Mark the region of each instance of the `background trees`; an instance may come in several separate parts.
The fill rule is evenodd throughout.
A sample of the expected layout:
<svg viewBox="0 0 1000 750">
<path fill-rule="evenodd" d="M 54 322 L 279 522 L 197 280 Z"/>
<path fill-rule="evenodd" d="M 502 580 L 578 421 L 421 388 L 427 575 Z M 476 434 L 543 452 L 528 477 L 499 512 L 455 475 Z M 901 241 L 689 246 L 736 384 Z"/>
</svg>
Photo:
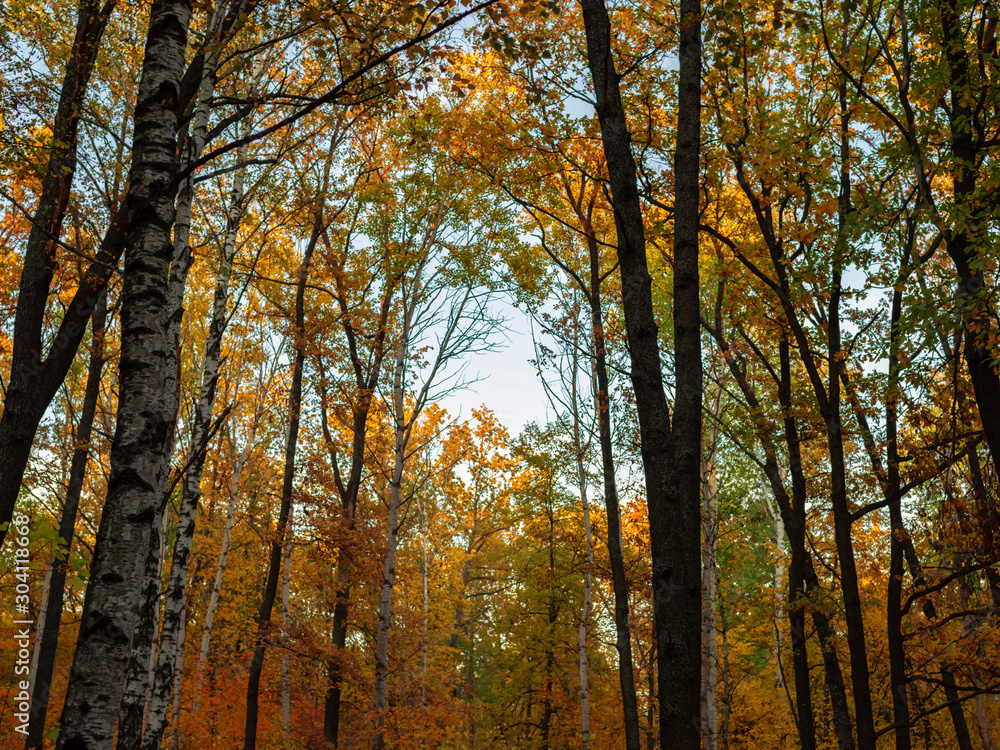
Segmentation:
<svg viewBox="0 0 1000 750">
<path fill-rule="evenodd" d="M 20 613 L 6 594 L 0 651 L 9 696 L 20 693 L 14 619 L 32 619 L 31 718 L 0 714 L 3 747 L 216 746 L 407 747 L 660 747 L 989 748 L 996 744 L 998 651 L 996 413 L 996 13 L 974 4 L 655 4 L 472 4 L 276 5 L 272 3 L 7 4 L 0 23 L 3 178 L 0 356 L 0 511 L 29 513 L 32 575 L 18 581 L 5 539 L 2 592 L 28 585 L 31 607 Z M 443 406 L 448 389 L 480 371 L 475 354 L 503 340 L 502 319 L 535 335 L 537 372 L 556 399 L 532 426 L 501 423 L 495 393 L 474 408 Z"/>
</svg>

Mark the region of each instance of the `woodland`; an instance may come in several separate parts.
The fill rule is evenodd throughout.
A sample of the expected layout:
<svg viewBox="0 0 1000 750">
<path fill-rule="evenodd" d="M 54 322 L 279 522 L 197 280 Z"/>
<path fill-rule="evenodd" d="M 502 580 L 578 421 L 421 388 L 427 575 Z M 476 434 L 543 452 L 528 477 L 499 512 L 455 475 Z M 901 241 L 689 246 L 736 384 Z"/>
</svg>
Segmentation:
<svg viewBox="0 0 1000 750">
<path fill-rule="evenodd" d="M 0 9 L 0 695 L 0 748 L 77 750 L 187 748 L 625 748 L 629 750 L 995 750 L 1000 742 L 1000 323 L 996 293 L 1000 207 L 1000 4 L 981 0 L 5 0 Z M 530 323 L 534 372 L 548 402 L 532 423 L 509 424 L 479 358 L 505 349 L 514 315 Z"/>
</svg>

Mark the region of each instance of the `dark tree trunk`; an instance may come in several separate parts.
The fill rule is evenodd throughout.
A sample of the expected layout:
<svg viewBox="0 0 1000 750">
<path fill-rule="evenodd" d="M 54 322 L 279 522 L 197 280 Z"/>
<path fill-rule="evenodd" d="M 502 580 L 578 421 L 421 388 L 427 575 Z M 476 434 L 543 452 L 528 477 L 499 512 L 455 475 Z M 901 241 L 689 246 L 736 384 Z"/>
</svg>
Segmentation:
<svg viewBox="0 0 1000 750">
<path fill-rule="evenodd" d="M 76 167 L 78 127 L 88 86 L 105 28 L 117 1 L 81 0 L 75 36 L 70 52 L 53 126 L 49 160 L 41 185 L 41 190 L 29 233 L 19 284 L 13 334 L 10 378 L 0 419 L 0 525 L 0 546 L 5 538 L 21 486 L 37 427 L 72 363 L 90 317 L 118 256 L 111 258 L 102 253 L 88 271 L 66 314 L 48 354 L 43 351 L 42 328 L 52 280 L 58 265 L 58 246 Z"/>
<path fill-rule="evenodd" d="M 300 268 L 296 291 L 295 314 L 295 354 L 288 405 L 289 413 L 281 500 L 275 532 L 271 544 L 268 574 L 256 621 L 257 628 L 256 642 L 248 679 L 244 750 L 252 750 L 256 747 L 260 682 L 274 602 L 276 597 L 285 533 L 292 504 L 295 457 L 301 409 L 302 383 L 306 344 L 305 325 L 305 292 L 311 259 L 323 227 L 322 211 L 317 211 L 311 237 L 306 247 Z"/>
<path fill-rule="evenodd" d="M 957 689 L 955 680 L 951 671 L 944 666 L 941 670 L 941 676 L 948 704 L 948 708 L 952 719 L 956 734 L 956 740 L 959 750 L 974 750 L 963 708 L 963 702 Z"/>
<path fill-rule="evenodd" d="M 675 388 L 672 462 L 666 501 L 655 504 L 658 517 L 649 516 L 653 547 L 654 595 L 669 591 L 657 611 L 660 719 L 661 746 L 697 749 L 700 743 L 701 612 L 701 491 L 702 371 L 700 329 L 699 230 L 699 175 L 701 96 L 701 0 L 680 0 L 678 111 L 675 180 L 673 291 L 674 363 Z M 660 548 L 663 588 L 658 587 L 656 548 Z M 653 528 L 663 533 L 658 544 Z"/>
<path fill-rule="evenodd" d="M 853 549 L 851 513 L 848 500 L 847 477 L 841 410 L 841 366 L 831 365 L 828 380 L 828 393 L 822 393 L 822 386 L 817 391 L 817 400 L 826 428 L 830 463 L 831 499 L 835 538 L 847 628 L 858 747 L 862 750 L 875 750 L 876 740 L 867 651 L 857 569 Z M 840 309 L 842 274 L 849 240 L 846 233 L 847 217 L 851 210 L 848 131 L 849 123 L 846 111 L 846 83 L 841 82 L 841 162 L 838 220 L 838 233 L 831 270 L 831 291 L 827 314 L 827 353 L 829 363 L 840 363 L 843 356 L 840 329 Z M 815 385 L 819 385 L 818 374 L 812 377 Z M 802 357 L 808 356 L 807 351 L 800 351 Z"/>
<path fill-rule="evenodd" d="M 765 455 L 764 470 L 783 521 L 790 545 L 788 612 L 793 651 L 793 677 L 796 688 L 797 726 L 802 748 L 814 748 L 816 744 L 816 727 L 812 703 L 806 646 L 805 615 L 809 595 L 820 588 L 806 541 L 806 512 L 807 488 L 801 460 L 801 444 L 793 409 L 790 346 L 786 338 L 779 338 L 779 373 L 777 377 L 777 396 L 783 415 L 784 439 L 788 457 L 791 482 L 791 498 L 786 491 L 777 460 L 777 450 L 770 437 L 770 427 L 762 417 L 762 404 L 747 377 L 747 364 L 731 348 L 723 332 L 721 308 L 717 308 L 715 327 L 712 332 L 744 397 L 757 429 Z M 827 616 L 814 609 L 812 616 L 823 656 L 825 680 L 834 719 L 834 727 L 840 750 L 854 750 L 852 722 L 842 673 L 833 643 L 834 633 Z M 762 362 L 768 370 L 774 371 L 768 363 Z"/>
<path fill-rule="evenodd" d="M 888 374 L 888 390 L 886 402 L 886 429 L 888 460 L 885 491 L 890 517 L 890 560 L 887 593 L 887 632 L 893 712 L 893 720 L 896 750 L 911 750 L 911 739 L 905 655 L 902 627 L 902 582 L 904 571 L 903 538 L 906 534 L 903 524 L 901 509 L 902 498 L 899 465 L 898 440 L 897 393 L 899 386 L 899 329 L 902 307 L 902 279 L 895 285 L 891 306 Z M 900 276 L 905 269 L 906 262 L 904 258 Z"/>
<path fill-rule="evenodd" d="M 191 8 L 189 0 L 157 0 L 152 7 L 134 119 L 133 159 L 126 202 L 129 214 L 123 288 L 119 407 L 111 457 L 108 495 L 99 527 L 57 746 L 58 750 L 102 749 L 111 745 L 139 604 L 144 563 L 169 461 L 169 434 L 174 415 L 164 405 L 163 395 L 173 357 L 174 342 L 168 340 L 168 306 L 165 292 L 172 253 L 171 237 L 177 176 L 176 137 L 180 103 L 180 82 L 183 73 Z"/>
<path fill-rule="evenodd" d="M 617 490 L 611 432 L 609 381 L 600 292 L 601 282 L 599 248 L 591 227 L 587 226 L 587 240 L 590 257 L 590 289 L 588 293 L 593 333 L 594 361 L 593 365 L 597 386 L 594 395 L 602 460 L 602 470 L 608 533 L 608 547 L 614 597 L 614 616 L 616 632 L 616 648 L 619 659 L 619 679 L 622 695 L 625 730 L 626 750 L 639 750 L 640 742 L 637 701 L 634 677 L 630 628 L 630 615 L 628 586 L 625 574 L 619 501 Z"/>
<path fill-rule="evenodd" d="M 394 279 L 387 284 L 382 296 L 377 327 L 374 335 L 370 368 L 365 371 L 368 360 L 362 356 L 357 343 L 358 336 L 351 322 L 347 293 L 343 284 L 343 273 L 336 273 L 335 278 L 338 302 L 355 378 L 357 396 L 352 417 L 352 446 L 350 470 L 346 484 L 341 481 L 338 464 L 327 422 L 326 409 L 326 393 L 322 394 L 322 413 L 324 437 L 330 452 L 330 459 L 342 505 L 346 530 L 349 535 L 353 531 L 358 497 L 363 473 L 368 416 L 386 352 L 385 341 L 388 329 L 388 317 L 396 283 Z M 327 664 L 328 685 L 324 703 L 324 738 L 338 748 L 342 681 L 342 660 L 346 643 L 350 593 L 353 574 L 353 561 L 350 551 L 343 544 L 338 554 L 337 575 L 337 589 L 332 630 L 332 641 L 338 657 Z"/>
<path fill-rule="evenodd" d="M 783 490 L 775 493 L 782 512 L 787 512 L 790 523 L 785 523 L 796 567 L 800 565 L 805 598 L 820 589 L 819 581 L 806 545 L 806 513 L 807 487 L 801 459 L 801 443 L 796 420 L 793 415 L 790 349 L 786 339 L 779 341 L 780 370 L 779 399 L 784 415 L 784 433 L 789 459 L 792 493 L 790 500 Z M 840 750 L 853 750 L 854 744 L 851 718 L 843 675 L 833 642 L 834 633 L 828 617 L 823 613 L 813 609 L 812 618 L 819 639 L 824 665 L 824 674 L 834 720 L 834 728 Z M 781 487 L 776 463 L 771 472 L 772 488 Z M 808 680 L 799 675 L 796 679 L 797 692 L 801 681 L 803 690 L 808 690 Z M 797 636 L 793 630 L 793 645 Z M 804 647 L 804 629 L 801 635 Z M 804 616 L 800 624 L 804 628 Z M 804 655 L 796 657 L 804 661 Z M 813 715 L 810 707 L 808 715 Z M 813 725 L 813 743 L 815 729 Z"/>
<path fill-rule="evenodd" d="M 791 411 L 791 379 L 788 344 L 783 339 L 779 347 L 781 357 L 779 391 L 779 400 L 784 416 L 784 429 L 790 447 L 793 441 L 797 449 L 789 452 L 790 463 L 796 463 L 791 472 L 793 479 L 793 503 L 778 501 L 778 507 L 782 515 L 790 546 L 788 610 L 792 648 L 793 678 L 795 686 L 799 736 L 802 750 L 816 750 L 815 720 L 813 713 L 806 636 L 805 568 L 811 565 L 806 540 L 805 484 L 799 455 L 795 419 Z M 776 482 L 781 485 L 776 464 L 773 468 L 772 486 Z M 776 491 L 776 498 L 785 495 Z"/>
<path fill-rule="evenodd" d="M 801 456 L 801 442 L 796 422 L 792 416 L 791 385 L 791 367 L 789 345 L 783 338 L 779 345 L 781 360 L 781 377 L 782 385 L 779 391 L 782 408 L 785 413 L 785 438 L 789 456 L 790 473 L 792 480 L 792 496 L 788 514 L 793 522 L 794 533 L 789 528 L 789 541 L 797 548 L 802 561 L 802 571 L 806 597 L 820 590 L 819 580 L 806 546 L 806 506 L 807 491 Z M 825 614 L 814 609 L 812 613 L 813 622 L 819 639 L 824 665 L 824 674 L 834 721 L 834 728 L 840 750 L 851 750 L 855 747 L 845 683 L 834 643 L 834 630 Z"/>
<path fill-rule="evenodd" d="M 959 280 L 956 297 L 964 333 L 964 353 L 984 432 L 995 469 L 1000 451 L 1000 377 L 995 366 L 996 351 L 991 350 L 990 340 L 996 329 L 996 314 L 987 298 L 983 268 L 986 210 L 981 187 L 977 186 L 979 170 L 983 155 L 975 129 L 981 116 L 974 108 L 965 35 L 956 0 L 940 0 L 937 4 L 941 26 L 943 50 L 949 73 L 950 106 L 948 110 L 952 158 L 950 162 L 954 204 L 961 223 L 945 229 L 945 247 L 956 268 Z"/>
<path fill-rule="evenodd" d="M 603 0 L 582 0 L 587 43 L 588 63 L 593 81 L 617 229 L 623 303 L 640 431 L 650 524 L 653 577 L 654 616 L 657 632 L 658 685 L 661 744 L 665 747 L 696 750 L 700 745 L 701 603 L 700 530 L 701 353 L 698 266 L 698 169 L 700 126 L 700 0 L 682 0 L 681 11 L 678 134 L 675 174 L 674 312 L 675 353 L 675 424 L 672 428 L 663 382 L 635 163 L 612 52 L 610 19 Z"/>
<path fill-rule="evenodd" d="M 51 682 L 56 656 L 61 618 L 64 603 L 65 583 L 90 448 L 93 424 L 100 393 L 101 375 L 104 363 L 104 337 L 107 314 L 106 295 L 102 294 L 94 310 L 92 321 L 92 343 L 83 403 L 74 441 L 75 445 L 58 534 L 62 541 L 54 557 L 45 610 L 45 623 L 40 640 L 25 750 L 42 750 L 45 719 L 48 706 Z"/>
</svg>

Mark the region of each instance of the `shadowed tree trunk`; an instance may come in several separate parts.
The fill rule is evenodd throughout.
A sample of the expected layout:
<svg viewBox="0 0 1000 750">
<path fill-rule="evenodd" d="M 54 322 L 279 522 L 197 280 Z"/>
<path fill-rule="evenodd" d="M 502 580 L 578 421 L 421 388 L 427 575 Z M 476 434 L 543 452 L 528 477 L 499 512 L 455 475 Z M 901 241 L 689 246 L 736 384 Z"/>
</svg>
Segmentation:
<svg viewBox="0 0 1000 750">
<path fill-rule="evenodd" d="M 4 394 L 4 406 L 0 421 L 0 546 L 5 538 L 21 486 L 37 427 L 72 363 L 94 307 L 103 296 L 103 290 L 118 258 L 101 252 L 86 273 L 47 354 L 43 352 L 42 333 L 43 321 L 57 262 L 58 247 L 77 163 L 78 128 L 86 94 L 104 32 L 117 0 L 82 0 L 79 5 L 76 33 L 69 54 L 52 131 L 48 163 L 41 182 L 38 204 L 32 218 L 19 284 L 13 331 L 10 378 Z"/>
<path fill-rule="evenodd" d="M 291 511 L 293 488 L 295 457 L 301 409 L 302 382 L 306 343 L 305 328 L 305 292 L 312 256 L 323 227 L 323 216 L 321 207 L 316 214 L 311 235 L 304 252 L 296 289 L 294 347 L 295 351 L 288 405 L 289 418 L 286 439 L 284 470 L 279 514 L 271 544 L 267 578 L 256 620 L 256 642 L 248 679 L 244 750 L 256 749 L 260 682 L 272 612 L 277 593 L 286 528 Z M 318 205 L 323 206 L 329 173 L 328 160 L 321 199 Z"/>
<path fill-rule="evenodd" d="M 617 230 L 623 306 L 640 432 L 650 526 L 654 609 L 657 635 L 658 685 L 661 745 L 682 750 L 700 749 L 701 595 L 700 533 L 700 464 L 702 381 L 698 255 L 701 62 L 700 0 L 680 0 L 680 21 L 677 148 L 675 156 L 674 267 L 675 414 L 673 427 L 664 391 L 658 340 L 646 254 L 645 233 L 629 132 L 612 53 L 610 20 L 603 0 L 582 0 L 589 69 L 593 82 Z"/>
<path fill-rule="evenodd" d="M 60 625 L 64 602 L 65 584 L 88 457 L 95 413 L 100 394 L 101 376 L 104 363 L 104 337 L 107 314 L 106 295 L 102 294 L 94 310 L 92 321 L 92 345 L 84 397 L 77 429 L 69 479 L 58 532 L 61 541 L 53 561 L 45 609 L 45 624 L 40 637 L 39 656 L 35 672 L 28 731 L 25 750 L 42 750 L 44 727 L 58 642 Z"/>
</svg>

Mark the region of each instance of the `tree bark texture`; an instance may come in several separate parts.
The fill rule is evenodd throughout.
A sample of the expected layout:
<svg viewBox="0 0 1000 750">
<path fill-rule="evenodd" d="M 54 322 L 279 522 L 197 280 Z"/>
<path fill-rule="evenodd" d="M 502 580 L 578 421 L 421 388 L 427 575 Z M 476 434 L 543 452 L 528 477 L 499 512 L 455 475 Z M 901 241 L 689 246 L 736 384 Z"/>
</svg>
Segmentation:
<svg viewBox="0 0 1000 750">
<path fill-rule="evenodd" d="M 225 333 L 230 282 L 236 250 L 236 241 L 243 208 L 243 183 L 245 169 L 241 166 L 235 173 L 230 198 L 230 205 L 213 302 L 212 315 L 203 357 L 201 389 L 195 411 L 191 436 L 191 456 L 183 479 L 177 531 L 171 563 L 157 660 L 149 707 L 149 718 L 142 745 L 143 750 L 155 750 L 159 747 L 165 728 L 174 677 L 173 672 L 180 630 L 183 626 L 186 601 L 187 577 L 191 548 L 194 537 L 202 474 L 207 452 L 219 373 L 223 337 Z M 242 165 L 247 151 L 243 147 L 237 156 L 238 163 Z M 207 103 L 207 97 L 202 96 L 199 101 Z"/>
<path fill-rule="evenodd" d="M 161 574 L 166 532 L 167 516 L 165 506 L 161 503 L 157 511 L 146 555 L 142 583 L 142 592 L 122 698 L 118 710 L 118 734 L 116 747 L 120 750 L 137 748 L 141 745 L 146 707 L 151 686 L 159 627 L 159 602 L 161 590 Z"/>
<path fill-rule="evenodd" d="M 163 484 L 169 466 L 171 414 L 164 406 L 163 394 L 175 342 L 168 341 L 168 311 L 165 289 L 172 252 L 171 235 L 177 174 L 176 135 L 191 6 L 189 0 L 157 0 L 152 7 L 134 119 L 133 158 L 127 202 L 129 211 L 123 290 L 119 404 L 111 461 L 108 495 L 101 517 L 57 746 L 58 750 L 79 750 L 110 747 L 138 609 L 144 565 Z"/>
<path fill-rule="evenodd" d="M 716 471 L 716 460 L 718 441 L 718 422 L 720 415 L 722 388 L 718 387 L 712 401 L 712 420 L 706 447 L 702 457 L 703 534 L 702 543 L 702 688 L 701 732 L 705 750 L 718 750 L 718 708 L 717 704 L 718 664 L 715 600 L 716 596 L 718 523 L 718 479 Z"/>
</svg>

